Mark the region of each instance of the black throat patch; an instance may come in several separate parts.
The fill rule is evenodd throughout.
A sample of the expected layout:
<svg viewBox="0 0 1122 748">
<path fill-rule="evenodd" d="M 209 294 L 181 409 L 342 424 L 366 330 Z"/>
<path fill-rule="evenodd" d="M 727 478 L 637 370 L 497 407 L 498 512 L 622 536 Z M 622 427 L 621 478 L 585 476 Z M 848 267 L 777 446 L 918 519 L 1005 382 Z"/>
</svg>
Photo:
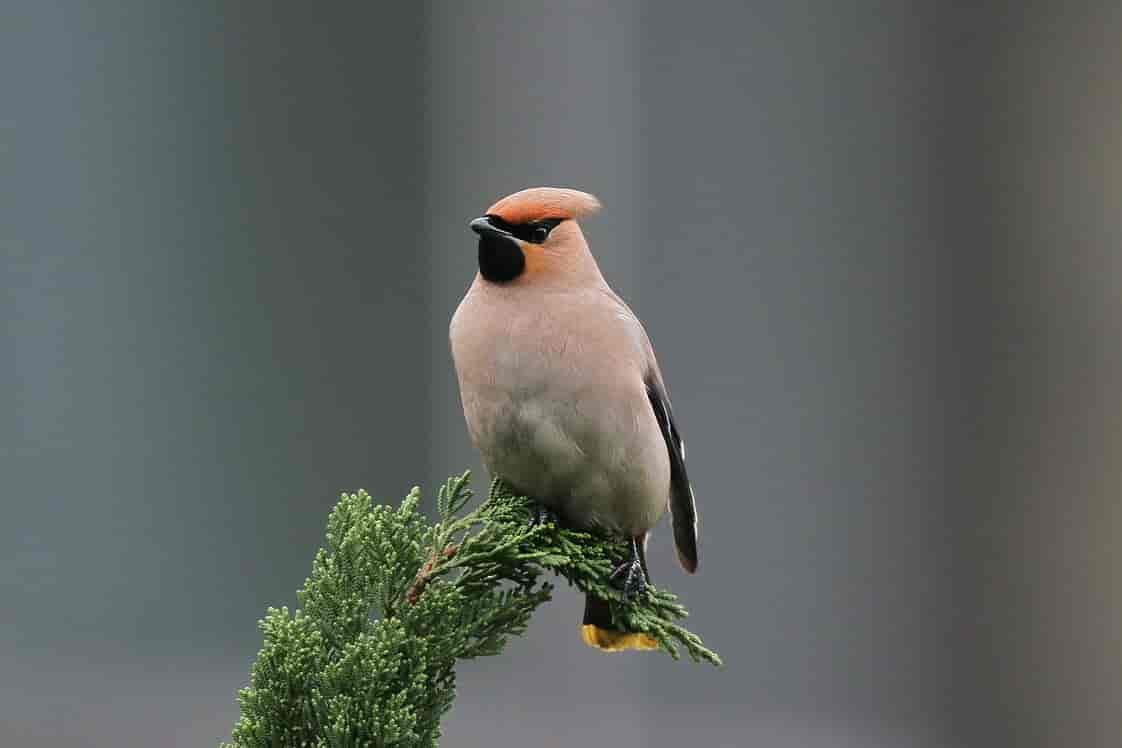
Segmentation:
<svg viewBox="0 0 1122 748">
<path fill-rule="evenodd" d="M 496 283 L 505 283 L 513 280 L 523 273 L 525 266 L 525 256 L 515 240 L 498 234 L 488 234 L 480 237 L 478 248 L 478 260 L 480 273 L 484 279 Z"/>
</svg>

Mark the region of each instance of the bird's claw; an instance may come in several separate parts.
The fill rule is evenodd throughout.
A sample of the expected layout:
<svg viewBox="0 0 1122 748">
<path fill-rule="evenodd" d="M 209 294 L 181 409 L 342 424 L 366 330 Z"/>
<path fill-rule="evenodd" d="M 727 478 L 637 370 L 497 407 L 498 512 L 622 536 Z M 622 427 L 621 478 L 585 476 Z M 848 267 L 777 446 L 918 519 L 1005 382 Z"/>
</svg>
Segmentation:
<svg viewBox="0 0 1122 748">
<path fill-rule="evenodd" d="M 641 564 L 638 558 L 632 558 L 621 563 L 611 574 L 609 578 L 609 583 L 621 590 L 624 601 L 629 601 L 642 594 L 647 590 L 647 580 Z"/>
<path fill-rule="evenodd" d="M 559 517 L 553 510 L 540 503 L 535 503 L 531 509 L 528 525 L 531 528 L 547 524 L 559 525 Z"/>
</svg>

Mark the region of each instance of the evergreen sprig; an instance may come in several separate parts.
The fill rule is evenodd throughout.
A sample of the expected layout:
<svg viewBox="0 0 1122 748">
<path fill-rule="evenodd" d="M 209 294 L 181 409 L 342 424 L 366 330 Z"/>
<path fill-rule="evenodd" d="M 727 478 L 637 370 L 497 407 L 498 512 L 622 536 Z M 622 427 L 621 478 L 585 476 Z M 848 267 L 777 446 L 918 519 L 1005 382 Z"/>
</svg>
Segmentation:
<svg viewBox="0 0 1122 748">
<path fill-rule="evenodd" d="M 343 495 L 328 519 L 325 547 L 317 551 L 311 575 L 298 595 L 300 610 L 269 608 L 260 625 L 265 637 L 247 687 L 238 692 L 241 713 L 228 747 L 324 746 L 429 747 L 438 744 L 440 718 L 451 708 L 455 693 L 455 660 L 500 653 L 510 637 L 523 633 L 534 610 L 551 597 L 552 585 L 540 579 L 545 571 L 555 572 L 579 589 L 609 600 L 617 626 L 650 635 L 676 660 L 681 646 L 694 661 L 721 664 L 720 658 L 695 635 L 675 622 L 687 613 L 673 594 L 653 587 L 629 602 L 607 581 L 614 563 L 628 555 L 625 543 L 547 524 L 528 525 L 533 503 L 494 480 L 485 503 L 461 516 L 472 496 L 469 473 L 449 479 L 438 491 L 438 521 L 432 525 L 418 510 L 421 494 L 415 487 L 397 508 L 374 504 L 366 491 Z"/>
</svg>

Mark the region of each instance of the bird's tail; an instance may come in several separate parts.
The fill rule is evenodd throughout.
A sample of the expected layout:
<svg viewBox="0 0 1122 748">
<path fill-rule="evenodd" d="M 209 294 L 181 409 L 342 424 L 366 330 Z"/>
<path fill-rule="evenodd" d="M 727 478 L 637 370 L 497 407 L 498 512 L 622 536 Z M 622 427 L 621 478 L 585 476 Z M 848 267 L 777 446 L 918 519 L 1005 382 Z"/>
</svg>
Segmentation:
<svg viewBox="0 0 1122 748">
<path fill-rule="evenodd" d="M 609 602 L 587 593 L 582 628 L 582 639 L 588 645 L 603 651 L 650 650 L 659 648 L 657 641 L 647 634 L 621 631 L 613 622 Z"/>
</svg>

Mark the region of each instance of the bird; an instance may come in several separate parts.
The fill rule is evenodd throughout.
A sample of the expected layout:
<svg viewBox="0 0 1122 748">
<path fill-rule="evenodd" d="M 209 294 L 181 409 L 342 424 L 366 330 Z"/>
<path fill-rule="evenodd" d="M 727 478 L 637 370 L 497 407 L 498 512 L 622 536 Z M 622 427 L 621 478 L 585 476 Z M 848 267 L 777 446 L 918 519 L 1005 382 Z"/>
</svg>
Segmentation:
<svg viewBox="0 0 1122 748">
<path fill-rule="evenodd" d="M 647 589 L 646 543 L 651 530 L 669 507 L 678 561 L 692 575 L 698 568 L 698 512 L 686 469 L 686 451 L 671 406 L 667 389 L 646 330 L 626 303 L 608 286 L 577 221 L 600 211 L 600 200 L 588 193 L 569 188 L 534 187 L 503 197 L 468 225 L 478 236 L 478 270 L 450 322 L 449 337 L 468 432 L 488 471 L 539 504 L 536 520 L 558 519 L 563 526 L 595 531 L 627 540 L 630 555 L 611 571 L 610 581 L 629 600 Z M 653 637 L 621 630 L 614 624 L 608 601 L 586 594 L 581 639 L 590 646 L 607 652 L 657 648 Z"/>
</svg>

